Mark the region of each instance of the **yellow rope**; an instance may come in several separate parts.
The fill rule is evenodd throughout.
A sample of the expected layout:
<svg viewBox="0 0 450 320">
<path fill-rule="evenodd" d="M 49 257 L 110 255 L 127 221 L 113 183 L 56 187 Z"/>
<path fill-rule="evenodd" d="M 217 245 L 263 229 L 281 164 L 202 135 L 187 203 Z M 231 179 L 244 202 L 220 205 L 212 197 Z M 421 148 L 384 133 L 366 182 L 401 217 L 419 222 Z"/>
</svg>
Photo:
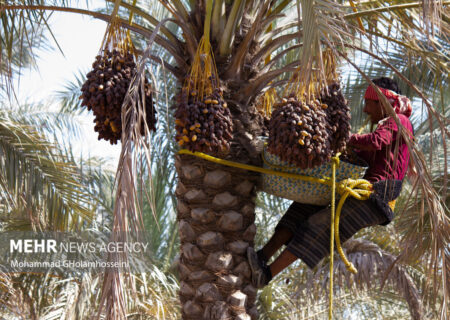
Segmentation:
<svg viewBox="0 0 450 320">
<path fill-rule="evenodd" d="M 339 158 L 339 154 L 332 158 L 332 175 L 331 179 L 327 178 L 318 178 L 289 173 L 276 171 L 264 168 L 239 163 L 222 159 L 216 158 L 206 154 L 198 152 L 192 152 L 183 148 L 178 154 L 187 154 L 202 158 L 209 161 L 224 165 L 262 173 L 276 175 L 288 178 L 293 178 L 305 181 L 319 183 L 328 185 L 332 188 L 331 211 L 330 238 L 330 259 L 329 292 L 329 319 L 332 320 L 333 300 L 333 287 L 334 251 L 334 241 L 336 241 L 336 248 L 348 271 L 356 274 L 357 270 L 351 262 L 347 258 L 342 248 L 339 233 L 339 223 L 341 211 L 344 203 L 348 196 L 352 196 L 359 200 L 367 200 L 372 192 L 372 186 L 369 181 L 362 179 L 345 179 L 336 184 L 336 167 L 338 167 L 340 162 Z M 341 196 L 337 208 L 335 208 L 335 196 L 336 190 Z M 263 161 L 267 162 L 263 155 Z M 276 166 L 280 168 L 285 168 L 282 166 Z"/>
<path fill-rule="evenodd" d="M 388 204 L 392 211 L 394 211 L 396 202 L 395 198 L 394 200 L 393 200 L 389 202 L 388 203 Z"/>
<path fill-rule="evenodd" d="M 336 191 L 342 196 L 336 211 L 336 217 L 334 225 L 334 232 L 336 239 L 336 244 L 337 250 L 341 258 L 344 262 L 348 270 L 353 273 L 357 272 L 353 265 L 347 259 L 341 247 L 338 232 L 339 219 L 343 203 L 349 195 L 359 200 L 366 200 L 372 192 L 372 186 L 369 181 L 362 179 L 345 179 L 336 184 L 335 178 L 319 178 L 283 172 L 276 171 L 269 169 L 259 167 L 216 158 L 206 154 L 198 152 L 192 152 L 183 148 L 177 153 L 191 155 L 219 164 L 261 173 L 281 176 L 287 178 L 292 178 L 310 182 L 325 184 L 333 188 L 335 184 Z M 339 166 L 339 157 L 333 157 L 333 165 Z"/>
<path fill-rule="evenodd" d="M 330 260 L 329 283 L 329 319 L 332 320 L 333 300 L 334 251 L 334 241 L 336 241 L 336 248 L 348 271 L 353 273 L 357 273 L 357 271 L 353 264 L 349 262 L 343 251 L 340 240 L 339 231 L 339 221 L 342 207 L 347 197 L 351 195 L 360 200 L 366 200 L 370 195 L 372 188 L 370 182 L 363 179 L 354 180 L 352 179 L 347 179 L 342 181 L 336 186 L 336 167 L 339 166 L 339 153 L 337 156 L 332 158 L 332 183 L 331 206 L 330 240 Z M 336 211 L 335 210 L 335 197 L 336 187 L 341 195 L 342 195 Z"/>
<path fill-rule="evenodd" d="M 193 152 L 183 149 L 178 152 L 180 154 L 186 154 L 195 156 L 213 162 L 224 165 L 246 170 L 268 174 L 276 175 L 281 176 L 287 178 L 291 178 L 298 179 L 310 182 L 315 182 L 325 184 L 331 186 L 331 179 L 323 179 L 290 173 L 276 171 L 268 169 L 250 165 L 243 164 L 235 162 L 213 157 L 209 155 L 203 153 L 197 152 Z"/>
<path fill-rule="evenodd" d="M 369 181 L 362 179 L 345 179 L 337 183 L 336 180 L 336 167 L 340 165 L 339 154 L 332 158 L 332 178 L 319 178 L 300 175 L 291 173 L 281 172 L 269 169 L 243 164 L 213 157 L 204 153 L 194 152 L 184 149 L 179 151 L 179 154 L 187 154 L 202 158 L 209 161 L 224 165 L 257 172 L 302 180 L 305 181 L 325 184 L 331 187 L 331 207 L 330 240 L 330 259 L 329 282 L 329 319 L 332 320 L 333 304 L 333 291 L 334 257 L 334 243 L 336 240 L 336 248 L 348 271 L 356 274 L 357 270 L 353 264 L 348 260 L 342 248 L 339 233 L 339 224 L 341 211 L 344 203 L 349 195 L 359 200 L 367 200 L 372 192 L 372 186 Z M 266 160 L 263 153 L 262 158 L 267 165 L 275 168 L 285 170 L 289 168 L 287 166 L 273 165 Z M 341 196 L 337 209 L 335 205 L 335 195 L 337 191 Z M 388 203 L 393 211 L 395 204 L 395 200 Z M 368 117 L 363 126 L 359 132 L 360 133 L 369 120 Z"/>
<path fill-rule="evenodd" d="M 333 299 L 333 280 L 334 258 L 334 244 L 335 210 L 335 202 L 336 182 L 335 184 L 336 176 L 336 165 L 339 164 L 339 157 L 333 157 L 332 162 L 332 183 L 331 204 L 331 208 L 330 239 L 330 259 L 329 282 L 329 319 L 332 319 Z"/>
</svg>

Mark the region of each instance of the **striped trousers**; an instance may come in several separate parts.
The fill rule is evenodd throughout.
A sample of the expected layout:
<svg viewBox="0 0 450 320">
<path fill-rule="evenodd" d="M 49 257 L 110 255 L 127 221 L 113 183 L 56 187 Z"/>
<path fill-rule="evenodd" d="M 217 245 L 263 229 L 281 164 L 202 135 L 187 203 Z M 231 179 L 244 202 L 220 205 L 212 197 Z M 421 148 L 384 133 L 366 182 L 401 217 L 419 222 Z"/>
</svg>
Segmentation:
<svg viewBox="0 0 450 320">
<path fill-rule="evenodd" d="M 282 227 L 289 229 L 294 235 L 287 244 L 287 250 L 299 258 L 311 268 L 314 268 L 321 259 L 329 255 L 330 241 L 330 224 L 331 206 L 319 206 L 293 202 L 276 227 L 276 230 Z M 346 241 L 358 231 L 363 228 L 375 225 L 386 223 L 387 219 L 385 215 L 374 202 L 370 200 L 359 201 L 352 197 L 348 197 L 343 205 L 340 217 L 340 223 L 339 228 L 340 238 L 342 243 Z"/>
</svg>

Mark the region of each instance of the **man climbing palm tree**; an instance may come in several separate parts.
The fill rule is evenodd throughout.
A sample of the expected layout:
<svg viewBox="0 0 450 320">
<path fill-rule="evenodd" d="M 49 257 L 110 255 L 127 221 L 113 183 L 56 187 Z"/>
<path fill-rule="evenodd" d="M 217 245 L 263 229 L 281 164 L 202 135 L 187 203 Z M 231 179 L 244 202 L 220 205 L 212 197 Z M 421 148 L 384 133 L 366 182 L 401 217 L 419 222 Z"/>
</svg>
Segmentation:
<svg viewBox="0 0 450 320">
<path fill-rule="evenodd" d="M 369 115 L 372 124 L 377 124 L 376 131 L 365 135 L 353 134 L 348 143 L 362 159 L 368 163 L 369 167 L 364 178 L 373 184 L 373 192 L 368 200 L 360 200 L 350 197 L 345 201 L 341 213 L 339 233 L 342 240 L 346 241 L 360 229 L 375 225 L 387 225 L 393 218 L 393 212 L 388 203 L 396 199 L 400 193 L 403 179 L 407 171 L 409 160 L 409 153 L 408 148 L 404 140 L 400 139 L 398 147 L 398 153 L 395 157 L 396 140 L 398 132 L 397 125 L 392 117 L 388 116 L 382 105 L 374 88 L 369 84 L 365 94 L 365 106 L 363 111 Z M 276 227 L 274 235 L 262 249 L 256 252 L 252 248 L 248 248 L 247 254 L 252 272 L 252 282 L 255 287 L 261 288 L 268 284 L 271 279 L 299 258 L 312 269 L 321 259 L 329 254 L 330 236 L 330 207 L 293 202 Z M 389 78 L 384 77 L 372 80 L 394 108 L 402 126 L 408 130 L 412 136 L 413 130 L 409 119 L 412 109 L 409 100 L 405 97 L 400 95 L 400 91 L 396 82 Z M 275 260 L 272 264 L 267 265 L 268 260 L 273 256 L 282 245 L 288 246 Z"/>
</svg>

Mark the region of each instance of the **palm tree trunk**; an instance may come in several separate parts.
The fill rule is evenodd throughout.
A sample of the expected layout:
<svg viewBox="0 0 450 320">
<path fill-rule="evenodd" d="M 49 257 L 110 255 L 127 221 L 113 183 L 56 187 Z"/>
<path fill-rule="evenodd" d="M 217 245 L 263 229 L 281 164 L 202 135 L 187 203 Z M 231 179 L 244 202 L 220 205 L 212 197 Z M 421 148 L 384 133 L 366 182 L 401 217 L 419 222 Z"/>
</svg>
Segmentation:
<svg viewBox="0 0 450 320">
<path fill-rule="evenodd" d="M 251 284 L 251 272 L 246 256 L 247 247 L 252 246 L 256 231 L 254 210 L 255 206 L 256 186 L 259 176 L 246 171 L 220 165 L 188 155 L 179 155 L 176 159 L 176 167 L 179 179 L 176 193 L 178 201 L 177 212 L 181 249 L 179 269 L 180 277 L 180 296 L 183 319 L 224 319 L 258 319 L 258 314 L 255 306 L 256 290 Z"/>
</svg>

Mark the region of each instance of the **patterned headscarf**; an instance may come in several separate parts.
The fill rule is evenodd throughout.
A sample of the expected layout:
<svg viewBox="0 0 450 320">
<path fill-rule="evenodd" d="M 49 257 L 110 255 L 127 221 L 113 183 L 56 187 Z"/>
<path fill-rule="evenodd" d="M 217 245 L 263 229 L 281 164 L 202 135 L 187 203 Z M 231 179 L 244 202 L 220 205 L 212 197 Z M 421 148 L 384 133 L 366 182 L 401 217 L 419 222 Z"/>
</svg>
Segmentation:
<svg viewBox="0 0 450 320">
<path fill-rule="evenodd" d="M 378 88 L 389 101 L 397 114 L 402 114 L 410 118 L 412 111 L 412 106 L 410 100 L 406 97 L 398 94 L 393 91 L 386 89 L 378 87 Z M 378 95 L 373 87 L 369 85 L 365 93 L 364 98 L 371 100 L 379 101 Z"/>
</svg>

